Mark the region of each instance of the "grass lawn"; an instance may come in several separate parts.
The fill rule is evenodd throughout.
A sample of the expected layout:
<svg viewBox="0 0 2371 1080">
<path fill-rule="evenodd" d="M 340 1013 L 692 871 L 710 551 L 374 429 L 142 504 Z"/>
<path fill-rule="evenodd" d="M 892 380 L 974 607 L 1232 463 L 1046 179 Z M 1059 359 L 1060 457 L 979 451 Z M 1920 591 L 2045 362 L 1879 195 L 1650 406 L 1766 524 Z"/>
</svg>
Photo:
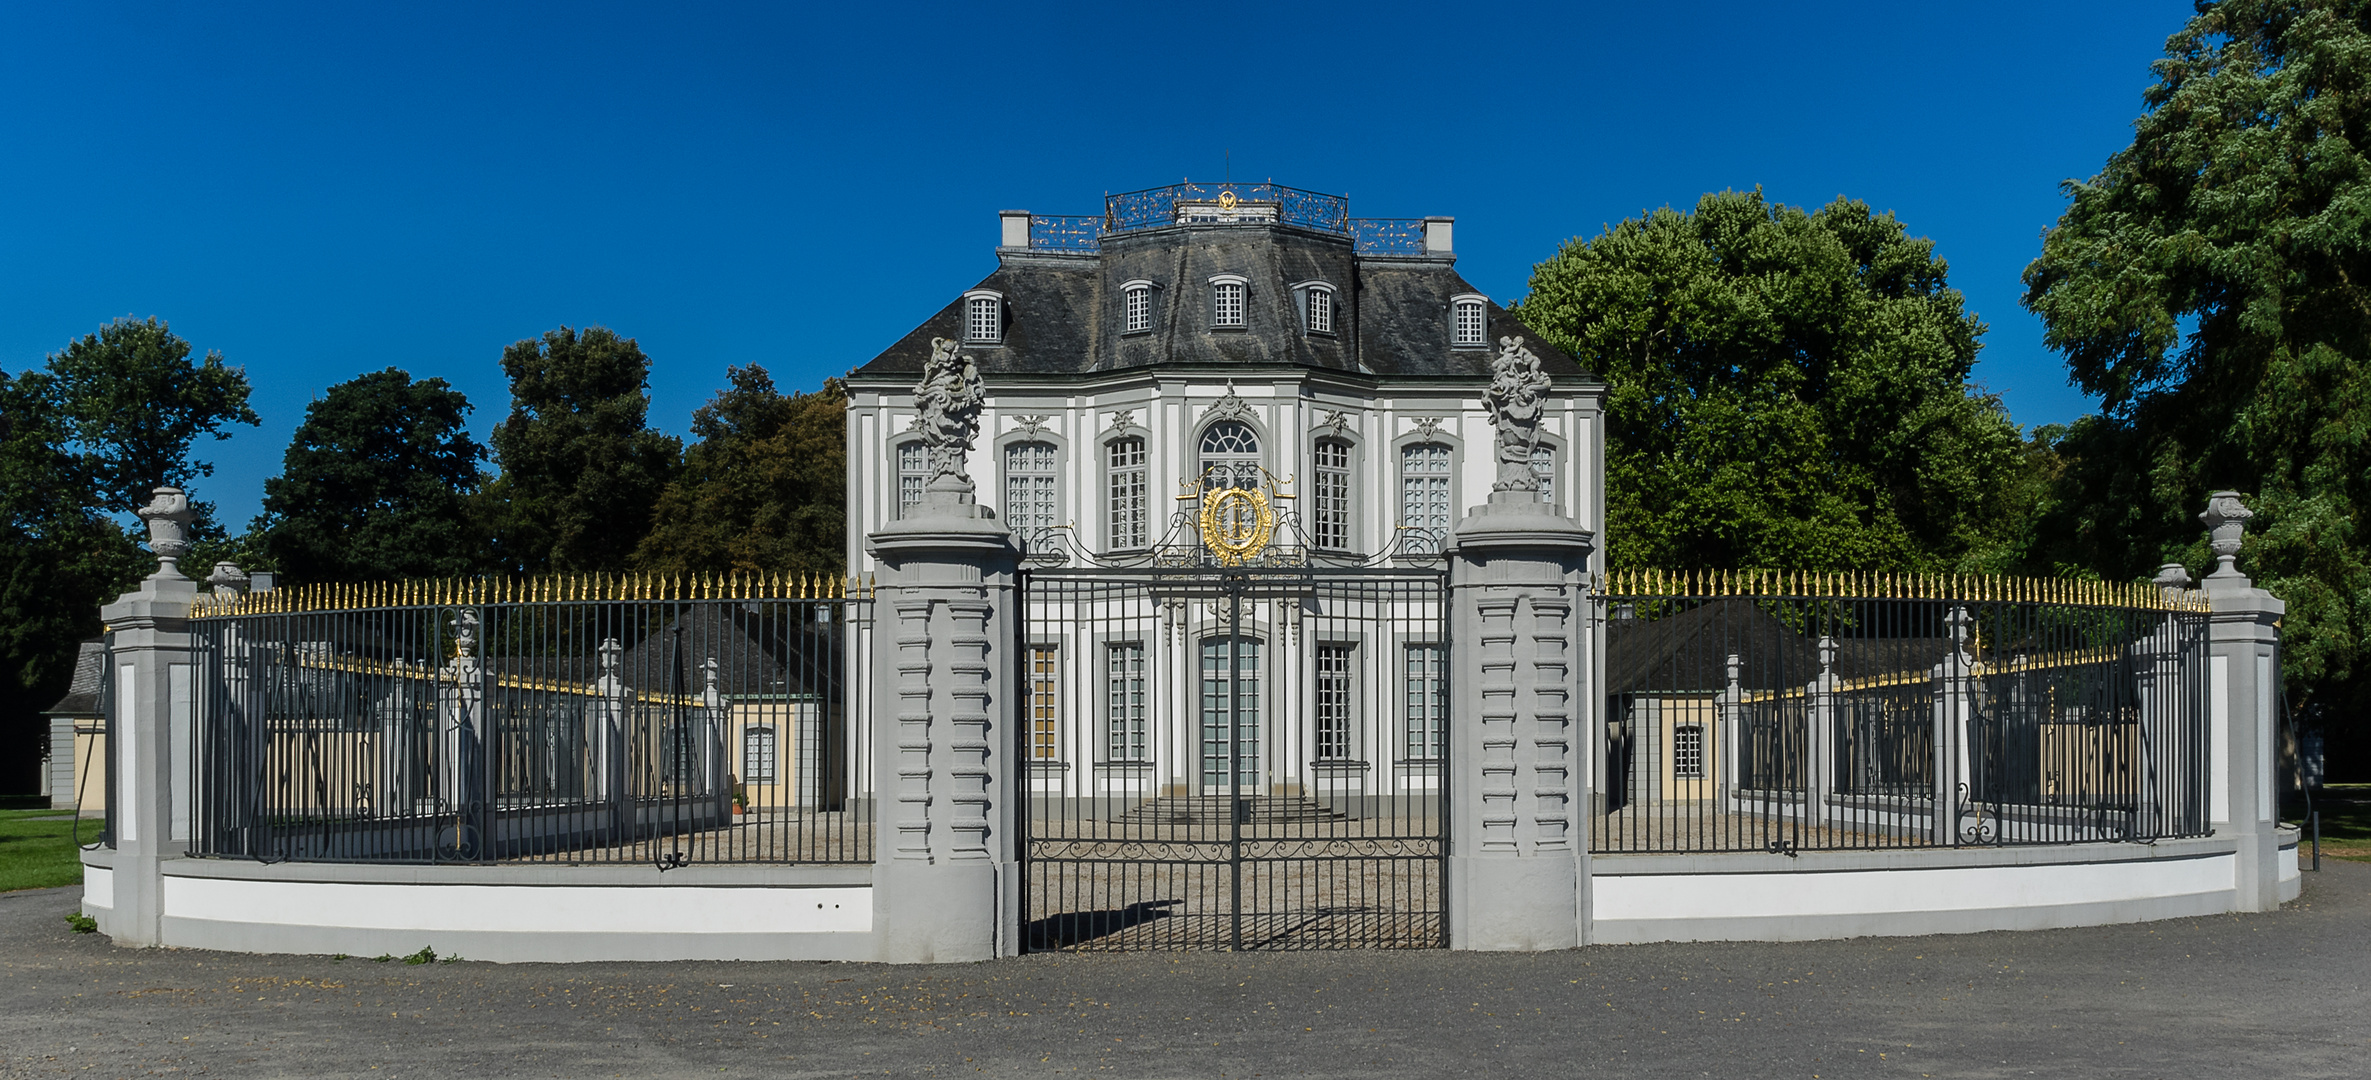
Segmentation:
<svg viewBox="0 0 2371 1080">
<path fill-rule="evenodd" d="M 82 882 L 82 871 L 73 837 L 75 820 L 34 820 L 39 818 L 62 817 L 70 812 L 45 810 L 0 810 L 0 891 L 73 885 Z M 102 825 L 95 819 L 82 821 L 82 837 L 85 842 L 95 841 Z"/>
<path fill-rule="evenodd" d="M 2331 784 L 2313 802 L 2319 814 L 2323 856 L 2371 862 L 2371 784 Z M 2289 820 L 2307 830 L 2301 840 L 2300 859 L 2310 860 L 2312 835 L 2301 815 Z"/>
</svg>

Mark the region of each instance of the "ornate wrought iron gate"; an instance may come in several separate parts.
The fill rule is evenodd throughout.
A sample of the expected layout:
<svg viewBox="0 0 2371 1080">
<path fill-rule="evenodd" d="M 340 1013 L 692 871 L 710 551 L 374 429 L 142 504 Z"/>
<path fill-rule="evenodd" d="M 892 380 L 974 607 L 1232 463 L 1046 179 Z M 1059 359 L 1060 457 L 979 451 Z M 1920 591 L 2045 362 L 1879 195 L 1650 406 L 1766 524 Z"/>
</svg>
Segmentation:
<svg viewBox="0 0 2371 1080">
<path fill-rule="evenodd" d="M 1023 575 L 1027 723 L 1020 736 L 1031 798 L 1025 835 L 1027 941 L 1033 949 L 1287 949 L 1445 945 L 1447 635 L 1443 575 L 1433 568 L 1205 566 L 1031 569 Z"/>
</svg>

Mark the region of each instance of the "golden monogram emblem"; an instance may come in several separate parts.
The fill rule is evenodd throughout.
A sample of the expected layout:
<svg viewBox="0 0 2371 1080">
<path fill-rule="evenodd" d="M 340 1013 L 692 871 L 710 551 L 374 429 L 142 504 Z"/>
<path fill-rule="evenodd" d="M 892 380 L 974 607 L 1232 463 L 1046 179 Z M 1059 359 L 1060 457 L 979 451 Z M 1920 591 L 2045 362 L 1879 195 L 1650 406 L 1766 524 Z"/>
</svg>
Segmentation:
<svg viewBox="0 0 2371 1080">
<path fill-rule="evenodd" d="M 1223 566 L 1238 566 L 1259 555 L 1273 539 L 1276 523 L 1275 511 L 1266 492 L 1256 488 L 1210 486 L 1202 494 L 1199 527 L 1205 545 Z"/>
<path fill-rule="evenodd" d="M 1232 210 L 1237 204 L 1238 200 L 1236 194 L 1231 190 L 1222 190 L 1218 199 L 1218 204 L 1222 210 Z"/>
</svg>

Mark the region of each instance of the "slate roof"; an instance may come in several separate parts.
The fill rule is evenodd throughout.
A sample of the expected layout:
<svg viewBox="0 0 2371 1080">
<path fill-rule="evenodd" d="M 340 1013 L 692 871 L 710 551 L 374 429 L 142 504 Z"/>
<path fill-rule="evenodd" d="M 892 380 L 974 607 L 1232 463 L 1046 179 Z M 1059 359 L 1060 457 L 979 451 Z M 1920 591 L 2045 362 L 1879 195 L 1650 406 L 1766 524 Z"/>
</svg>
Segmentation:
<svg viewBox="0 0 2371 1080">
<path fill-rule="evenodd" d="M 68 691 L 57 703 L 43 712 L 44 716 L 95 717 L 101 715 L 100 695 L 106 660 L 105 646 L 101 639 L 93 639 L 80 643 Z"/>
<path fill-rule="evenodd" d="M 1714 692 L 1726 687 L 1726 658 L 1733 653 L 1741 656 L 1740 685 L 1745 690 L 1770 690 L 1802 686 L 1820 674 L 1817 639 L 1796 632 L 1749 598 L 1718 599 L 1658 619 L 1614 619 L 1607 627 L 1607 694 Z M 1839 639 L 1835 673 L 1845 679 L 1928 671 L 1945 656 L 1950 643 L 1944 638 L 1844 638 Z"/>
<path fill-rule="evenodd" d="M 1286 365 L 1384 376 L 1486 378 L 1500 336 L 1521 336 L 1557 381 L 1591 378 L 1578 363 L 1493 302 L 1487 305 L 1489 348 L 1451 348 L 1448 309 L 1452 296 L 1481 292 L 1460 276 L 1448 258 L 1355 255 L 1348 239 L 1284 225 L 1193 224 L 1142 230 L 1106 239 L 1100 253 L 1075 255 L 999 250 L 1000 266 L 973 288 L 995 290 L 1005 297 L 1007 323 L 1002 344 L 966 344 L 984 376 L 1086 374 L 1159 366 Z M 954 291 L 947 305 L 853 373 L 852 378 L 919 376 L 934 338 L 962 338 L 965 312 L 961 291 Z M 1250 280 L 1247 326 L 1241 330 L 1213 330 L 1207 324 L 1207 281 L 1218 273 L 1239 273 Z M 1338 335 L 1302 333 L 1290 289 L 1309 280 L 1327 282 L 1336 288 Z M 1158 284 L 1153 332 L 1122 334 L 1121 284 L 1144 279 Z"/>
</svg>

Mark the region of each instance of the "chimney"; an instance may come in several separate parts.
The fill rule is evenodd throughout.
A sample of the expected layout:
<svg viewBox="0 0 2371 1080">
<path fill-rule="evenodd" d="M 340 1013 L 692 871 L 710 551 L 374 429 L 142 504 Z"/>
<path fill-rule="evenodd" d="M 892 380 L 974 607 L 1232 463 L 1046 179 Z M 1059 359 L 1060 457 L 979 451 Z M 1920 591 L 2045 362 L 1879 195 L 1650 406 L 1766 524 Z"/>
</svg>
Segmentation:
<svg viewBox="0 0 2371 1080">
<path fill-rule="evenodd" d="M 1428 216 L 1423 219 L 1424 241 L 1424 252 L 1429 255 L 1446 255 L 1453 253 L 1452 232 L 1454 219 L 1450 217 Z"/>
<path fill-rule="evenodd" d="M 1000 247 L 1010 249 L 1027 249 L 1030 245 L 1030 213 L 1023 210 L 1006 210 L 999 213 L 1001 229 Z"/>
</svg>

